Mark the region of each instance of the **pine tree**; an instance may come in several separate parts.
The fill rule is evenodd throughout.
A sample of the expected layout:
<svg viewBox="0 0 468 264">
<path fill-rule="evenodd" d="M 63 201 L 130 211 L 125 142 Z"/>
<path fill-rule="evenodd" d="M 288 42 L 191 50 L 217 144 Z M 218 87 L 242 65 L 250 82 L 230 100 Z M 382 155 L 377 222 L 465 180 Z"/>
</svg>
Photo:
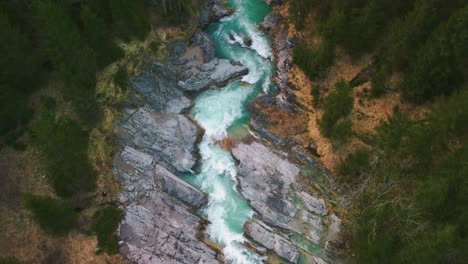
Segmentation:
<svg viewBox="0 0 468 264">
<path fill-rule="evenodd" d="M 109 2 L 114 28 L 117 33 L 121 37 L 126 40 L 135 37 L 139 39 L 143 39 L 149 31 L 150 27 L 147 17 L 145 14 L 145 1 L 141 0 L 127 1 L 129 0 L 113 0 Z"/>
<path fill-rule="evenodd" d="M 101 68 L 114 61 L 121 57 L 123 54 L 122 50 L 113 41 L 108 29 L 106 27 L 103 20 L 102 20 L 93 12 L 89 6 L 85 5 L 81 8 L 81 19 L 83 23 L 83 32 L 86 39 L 89 45 L 94 49 L 99 67 Z"/>
<path fill-rule="evenodd" d="M 0 51 L 2 54 L 0 61 L 0 136 L 7 136 L 7 143 L 13 143 L 22 132 L 13 132 L 29 120 L 30 112 L 28 108 L 27 100 L 30 93 L 39 87 L 45 75 L 41 68 L 39 56 L 35 54 L 37 52 L 33 47 L 31 41 L 20 30 L 18 26 L 12 24 L 9 17 L 5 13 L 0 13 L 0 36 L 2 40 L 0 43 Z"/>
<path fill-rule="evenodd" d="M 339 80 L 335 85 L 335 91 L 331 92 L 326 99 L 324 103 L 324 113 L 322 118 L 319 122 L 320 129 L 322 133 L 326 136 L 331 136 L 333 131 L 333 126 L 342 118 L 347 116 L 351 113 L 353 106 L 354 100 L 348 83 L 343 80 Z"/>
<path fill-rule="evenodd" d="M 92 123 L 96 121 L 98 111 L 95 101 L 96 71 L 96 60 L 93 50 L 88 47 L 81 37 L 78 29 L 69 15 L 60 4 L 53 0 L 45 0 L 43 1 L 35 1 L 32 6 L 34 14 L 42 34 L 44 45 L 55 70 L 64 82 L 65 86 L 64 93 L 66 99 L 72 102 L 74 106 L 84 121 Z"/>
</svg>

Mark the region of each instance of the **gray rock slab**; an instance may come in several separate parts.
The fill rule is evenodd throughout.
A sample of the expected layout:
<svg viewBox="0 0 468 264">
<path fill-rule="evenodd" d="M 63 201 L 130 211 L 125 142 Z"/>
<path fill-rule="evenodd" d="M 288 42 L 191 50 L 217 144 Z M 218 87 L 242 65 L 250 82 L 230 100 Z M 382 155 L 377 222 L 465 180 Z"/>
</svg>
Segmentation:
<svg viewBox="0 0 468 264">
<path fill-rule="evenodd" d="M 209 62 L 193 68 L 191 69 L 192 73 L 188 77 L 188 79 L 178 81 L 178 84 L 181 89 L 187 91 L 200 91 L 208 88 L 211 86 L 223 86 L 229 81 L 247 74 L 249 70 L 244 66 L 232 63 L 228 60 L 222 59 L 214 59 Z"/>
<path fill-rule="evenodd" d="M 206 201 L 206 195 L 191 185 L 170 172 L 165 168 L 159 165 L 156 165 L 155 170 L 155 175 L 162 180 L 162 187 L 165 192 L 187 203 L 188 203 L 197 208 L 201 207 Z"/>
<path fill-rule="evenodd" d="M 197 138 L 201 135 L 197 126 L 191 121 L 183 115 L 172 113 L 160 113 L 147 108 L 141 108 L 121 124 L 120 135 L 122 139 L 134 148 L 154 157 L 159 161 L 164 161 L 166 165 L 171 166 L 174 170 L 182 172 L 190 172 L 197 160 L 195 151 Z"/>
<path fill-rule="evenodd" d="M 244 230 L 246 235 L 252 238 L 252 239 L 266 248 L 273 251 L 279 256 L 283 258 L 292 263 L 297 263 L 299 259 L 299 252 L 295 246 L 291 244 L 288 240 L 268 229 L 263 225 L 255 221 L 248 221 L 244 226 Z"/>
<path fill-rule="evenodd" d="M 201 231 L 203 220 L 195 214 L 196 209 L 207 199 L 204 194 L 170 172 L 155 161 L 152 156 L 129 146 L 125 146 L 122 151 L 115 156 L 114 163 L 114 174 L 123 187 L 119 198 L 125 212 L 125 216 L 119 226 L 120 252 L 133 263 L 143 264 L 154 263 L 181 263 L 185 264 L 198 263 L 220 263 L 217 259 L 218 253 L 200 240 Z"/>
<path fill-rule="evenodd" d="M 325 215 L 328 213 L 324 199 L 317 198 L 305 192 L 299 192 L 298 195 L 301 199 L 306 207 L 309 211 L 315 214 L 321 215 Z"/>
</svg>

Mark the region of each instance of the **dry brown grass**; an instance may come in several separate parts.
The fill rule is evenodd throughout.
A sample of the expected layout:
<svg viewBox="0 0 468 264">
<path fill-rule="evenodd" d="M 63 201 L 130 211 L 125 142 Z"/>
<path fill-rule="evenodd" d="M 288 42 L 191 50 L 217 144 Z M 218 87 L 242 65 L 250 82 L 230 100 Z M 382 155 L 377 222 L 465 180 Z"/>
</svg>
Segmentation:
<svg viewBox="0 0 468 264">
<path fill-rule="evenodd" d="M 396 73 L 390 81 L 389 86 L 396 89 L 389 90 L 380 98 L 373 99 L 366 95 L 366 90 L 370 92 L 370 82 L 365 83 L 353 89 L 354 101 L 354 106 L 351 116 L 354 135 L 345 144 L 338 144 L 323 136 L 320 131 L 317 122 L 323 115 L 323 111 L 320 106 L 316 108 L 312 107 L 312 100 L 311 89 L 315 84 L 326 89 L 322 92 L 321 99 L 326 98 L 328 94 L 333 88 L 334 83 L 341 79 L 349 81 L 370 63 L 374 53 L 365 54 L 357 59 L 353 58 L 341 49 L 337 48 L 335 62 L 324 79 L 311 81 L 297 66 L 293 66 L 289 74 L 290 83 L 298 89 L 290 91 L 297 95 L 300 103 L 307 107 L 307 112 L 300 119 L 282 115 L 279 110 L 275 110 L 270 116 L 279 116 L 283 120 L 290 120 L 282 123 L 278 122 L 275 127 L 270 127 L 273 133 L 284 136 L 292 131 L 296 131 L 295 127 L 302 126 L 305 122 L 307 126 L 306 135 L 297 136 L 314 143 L 320 156 L 319 161 L 330 171 L 335 172 L 340 163 L 350 153 L 366 144 L 363 140 L 373 134 L 380 123 L 391 115 L 395 106 L 408 113 L 414 118 L 421 119 L 427 109 L 423 106 L 417 106 L 401 102 L 400 94 L 397 90 L 399 83 L 399 77 Z M 318 44 L 321 40 L 316 30 L 313 11 L 306 20 L 304 30 L 298 32 L 293 24 L 289 23 L 289 34 L 293 37 L 298 37 L 308 44 Z M 288 8 L 286 4 L 275 8 L 283 17 L 287 17 Z"/>
</svg>

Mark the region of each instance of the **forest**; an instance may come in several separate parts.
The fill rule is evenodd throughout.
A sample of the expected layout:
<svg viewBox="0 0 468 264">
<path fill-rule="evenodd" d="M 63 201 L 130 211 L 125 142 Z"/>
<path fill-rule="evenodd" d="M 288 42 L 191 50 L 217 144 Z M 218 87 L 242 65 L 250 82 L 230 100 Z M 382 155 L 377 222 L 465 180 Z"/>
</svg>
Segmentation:
<svg viewBox="0 0 468 264">
<path fill-rule="evenodd" d="M 2 54 L 0 61 L 0 149 L 9 147 L 21 152 L 29 148 L 37 148 L 44 157 L 47 169 L 47 180 L 54 192 L 53 197 L 39 193 L 23 193 L 23 205 L 31 211 L 33 218 L 46 233 L 55 236 L 64 236 L 72 230 L 81 230 L 79 222 L 81 211 L 92 206 L 99 174 L 89 161 L 91 131 L 101 129 L 104 118 L 104 105 L 118 106 L 118 102 L 109 102 L 105 95 L 96 93 L 97 76 L 109 65 L 123 58 L 125 54 L 121 44 L 145 39 L 151 29 L 157 27 L 156 21 L 176 25 L 187 23 L 197 6 L 193 0 L 166 1 L 127 0 L 91 0 L 75 1 L 53 0 L 34 1 L 22 0 L 8 0 L 0 2 L 0 49 Z M 107 205 L 97 209 L 92 219 L 91 233 L 97 234 L 100 251 L 115 255 L 118 240 L 114 232 L 123 214 L 114 205 Z M 121 67 L 114 77 L 114 83 L 123 95 L 127 88 L 127 72 Z M 59 87 L 58 96 L 41 95 L 41 91 L 51 86 Z M 13 258 L 0 259 L 0 263 L 16 263 Z M 108 136 L 104 144 L 112 145 L 112 138 Z M 151 16 L 148 10 L 157 10 Z"/>
<path fill-rule="evenodd" d="M 299 31 L 309 26 L 307 18 L 312 14 L 320 43 L 301 43 L 294 49 L 294 61 L 312 81 L 324 78 L 335 61 L 337 47 L 355 59 L 372 52 L 371 98 L 378 98 L 386 92 L 390 78 L 396 75 L 401 76 L 398 84 L 392 88 L 401 94 L 402 103 L 425 106 L 427 110 L 422 118 L 414 118 L 396 106 L 391 117 L 382 121 L 368 142 L 367 146 L 356 150 L 344 159 L 338 170 L 337 180 L 351 192 L 357 192 L 357 202 L 350 223 L 351 252 L 356 263 L 465 263 L 468 258 L 468 123 L 468 4 L 461 0 L 412 0 L 408 1 L 368 0 L 335 0 L 329 1 L 307 0 L 289 1 L 289 18 Z M 319 123 L 322 133 L 329 138 L 343 133 L 342 125 L 352 108 L 346 86 L 354 86 L 343 81 L 335 85 L 334 91 L 323 102 L 324 114 Z M 320 87 L 314 87 L 310 94 L 320 95 Z"/>
</svg>

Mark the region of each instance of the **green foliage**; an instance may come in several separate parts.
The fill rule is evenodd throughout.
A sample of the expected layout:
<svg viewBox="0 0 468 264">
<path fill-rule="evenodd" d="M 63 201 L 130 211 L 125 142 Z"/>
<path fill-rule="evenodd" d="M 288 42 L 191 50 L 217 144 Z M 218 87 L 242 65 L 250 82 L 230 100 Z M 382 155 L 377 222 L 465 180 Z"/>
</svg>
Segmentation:
<svg viewBox="0 0 468 264">
<path fill-rule="evenodd" d="M 352 135 L 353 134 L 352 127 L 352 122 L 349 118 L 347 119 L 343 119 L 334 124 L 331 130 L 330 136 L 333 139 L 337 142 L 342 143 L 346 142 Z"/>
<path fill-rule="evenodd" d="M 118 59 L 123 56 L 123 52 L 112 39 L 112 38 L 102 19 L 95 14 L 89 6 L 85 5 L 81 9 L 81 19 L 83 23 L 83 32 L 86 39 L 89 45 L 94 49 L 99 67 L 101 68 Z"/>
<path fill-rule="evenodd" d="M 320 45 L 308 47 L 300 44 L 294 51 L 294 61 L 307 75 L 311 79 L 319 77 L 333 64 L 335 45 L 341 46 L 351 55 L 356 56 L 377 50 L 376 61 L 380 70 L 372 77 L 373 86 L 372 97 L 379 97 L 383 92 L 385 77 L 388 73 L 399 71 L 403 72 L 403 95 L 405 99 L 417 103 L 424 103 L 438 96 L 449 95 L 458 89 L 465 80 L 468 54 L 468 28 L 467 21 L 468 14 L 465 1 L 455 0 L 446 1 L 438 0 L 398 0 L 394 1 L 382 0 L 335 0 L 329 1 L 299 0 L 290 2 L 290 17 L 300 29 L 304 26 L 305 18 L 314 10 L 317 28 L 323 39 Z"/>
<path fill-rule="evenodd" d="M 301 44 L 295 47 L 293 51 L 293 57 L 294 63 L 298 65 L 310 79 L 314 79 L 323 76 L 332 64 L 333 64 L 335 55 L 335 47 L 329 42 L 323 42 L 317 47 L 310 47 L 304 44 Z"/>
<path fill-rule="evenodd" d="M 395 108 L 394 115 L 390 117 L 387 121 L 383 121 L 377 129 L 376 128 L 377 133 L 376 144 L 375 142 L 376 147 L 387 154 L 392 154 L 393 155 L 401 151 L 407 142 L 407 138 L 409 137 L 412 127 L 412 123 L 408 116 Z"/>
<path fill-rule="evenodd" d="M 109 0 L 88 0 L 84 1 L 83 5 L 89 8 L 92 13 L 94 14 L 103 21 L 106 26 L 107 29 L 110 29 L 112 24 L 112 16 L 110 8 Z"/>
<path fill-rule="evenodd" d="M 347 27 L 346 23 L 348 22 L 344 11 L 342 8 L 337 7 L 337 8 L 332 9 L 329 15 L 323 22 L 319 24 L 318 30 L 320 33 L 326 40 L 334 45 L 339 41 L 343 39 L 346 33 Z"/>
<path fill-rule="evenodd" d="M 448 1 L 436 0 L 416 0 L 413 8 L 406 17 L 402 17 L 393 24 L 389 34 L 389 37 L 384 46 L 383 55 L 387 68 L 395 70 L 405 70 L 408 65 L 413 63 L 414 56 L 424 44 L 434 30 L 455 11 L 462 6 L 463 1 L 453 0 Z"/>
<path fill-rule="evenodd" d="M 397 110 L 387 122 L 383 122 L 377 131 L 372 160 L 376 160 L 372 166 L 357 162 L 351 167 L 354 172 L 364 171 L 370 176 L 360 204 L 361 211 L 355 222 L 353 249 L 356 253 L 359 263 L 464 263 L 468 255 L 466 251 L 468 243 L 467 207 L 468 201 L 468 165 L 466 161 L 468 150 L 468 91 L 464 90 L 448 99 L 437 101 L 433 106 L 425 122 L 414 122 Z M 347 161 L 343 167 L 349 166 Z"/>
<path fill-rule="evenodd" d="M 159 49 L 161 45 L 161 41 L 159 40 L 154 40 L 156 41 L 152 41 L 149 46 L 150 48 L 153 52 L 157 52 Z"/>
<path fill-rule="evenodd" d="M 324 103 L 324 113 L 322 118 L 319 122 L 320 129 L 322 133 L 326 136 L 332 136 L 333 128 L 338 121 L 339 120 L 347 116 L 351 113 L 353 106 L 354 102 L 351 89 L 346 81 L 340 79 L 335 85 L 335 90 L 329 94 Z M 345 130 L 348 125 L 345 125 Z"/>
<path fill-rule="evenodd" d="M 468 57 L 468 5 L 456 13 L 444 24 L 437 28 L 417 54 L 415 62 L 410 65 L 404 76 L 403 93 L 406 99 L 418 103 L 422 103 L 436 96 L 444 95 L 448 95 L 458 88 L 463 81 Z"/>
<path fill-rule="evenodd" d="M 77 215 L 72 206 L 69 202 L 43 196 L 39 196 L 28 194 L 24 196 L 25 205 L 32 213 L 34 219 L 44 231 L 52 235 L 64 235 L 71 231 L 75 226 L 77 222 Z"/>
<path fill-rule="evenodd" d="M 305 20 L 310 12 L 316 5 L 316 1 L 310 0 L 311 1 L 302 0 L 298 0 L 300 1 L 293 0 L 295 1 L 289 1 L 289 16 L 290 20 L 294 23 L 297 29 L 302 30 L 304 27 Z"/>
<path fill-rule="evenodd" d="M 371 75 L 371 97 L 376 98 L 377 98 L 383 95 L 385 91 L 385 76 L 383 72 L 383 71 L 380 70 Z"/>
<path fill-rule="evenodd" d="M 317 108 L 320 102 L 320 96 L 322 88 L 318 85 L 314 85 L 311 90 L 311 94 L 313 97 L 313 102 L 312 100 L 313 107 Z"/>
<path fill-rule="evenodd" d="M 0 264 L 25 264 L 28 262 L 24 262 L 20 261 L 15 257 L 0 257 Z"/>
<path fill-rule="evenodd" d="M 114 76 L 114 83 L 124 90 L 128 87 L 129 80 L 128 79 L 128 74 L 125 68 L 123 67 L 119 67 L 119 68 L 115 75 Z"/>
<path fill-rule="evenodd" d="M 70 16 L 62 6 L 53 0 L 45 0 L 43 1 L 34 1 L 32 7 L 35 18 L 41 30 L 44 43 L 44 47 L 48 54 L 53 66 L 65 84 L 64 94 L 66 99 L 70 100 L 77 111 L 83 119 L 89 123 L 95 122 L 99 116 L 95 97 L 96 75 L 96 61 L 94 52 L 86 44 L 82 39 L 77 27 L 74 23 Z"/>
<path fill-rule="evenodd" d="M 417 103 L 434 102 L 426 120 L 414 121 L 397 109 L 387 121 L 382 122 L 368 151 L 360 150 L 348 156 L 339 169 L 342 181 L 356 187 L 360 200 L 353 223 L 352 250 L 357 259 L 351 262 L 367 263 L 465 263 L 468 258 L 468 165 L 468 91 L 462 89 L 466 83 L 468 51 L 468 6 L 464 0 L 413 0 L 409 1 L 365 0 L 334 0 L 330 1 L 298 0 L 291 1 L 290 18 L 300 29 L 305 26 L 306 18 L 313 9 L 315 21 L 323 43 L 344 48 L 351 56 L 358 56 L 365 53 L 376 52 L 374 63 L 378 70 L 371 77 L 372 88 L 371 97 L 379 97 L 384 91 L 386 78 L 395 72 L 402 72 L 402 94 L 406 100 Z M 324 116 L 319 122 L 322 134 L 336 139 L 336 133 L 346 135 L 350 125 L 346 123 L 353 102 L 350 92 L 341 94 L 337 88 L 324 102 Z M 301 44 L 294 52 L 294 61 L 311 79 L 321 75 L 331 64 L 324 64 L 317 47 L 311 48 Z"/>
<path fill-rule="evenodd" d="M 367 149 L 362 148 L 357 150 L 353 153 L 349 154 L 345 160 L 340 166 L 338 170 L 338 174 L 340 175 L 343 182 L 354 183 L 358 180 L 364 171 L 362 168 L 369 166 L 370 160 L 370 155 Z"/>
<path fill-rule="evenodd" d="M 419 264 L 430 263 L 457 263 L 457 260 L 452 260 L 449 256 L 445 254 L 441 254 L 441 252 L 449 252 L 452 250 L 450 245 L 456 242 L 456 228 L 451 225 L 445 225 L 437 228 L 423 235 L 413 247 L 406 248 L 401 254 L 402 263 L 415 263 Z"/>
<path fill-rule="evenodd" d="M 146 13 L 146 1 L 142 0 L 135 0 L 131 1 L 123 0 L 112 0 L 108 2 L 111 12 L 114 29 L 121 38 L 128 40 L 134 37 L 141 39 L 145 38 L 150 29 L 150 25 Z"/>
<path fill-rule="evenodd" d="M 123 217 L 123 214 L 121 210 L 115 207 L 107 207 L 99 210 L 93 215 L 92 230 L 97 234 L 99 250 L 99 253 L 105 252 L 110 255 L 117 254 L 118 238 L 116 231 L 119 223 Z"/>
<path fill-rule="evenodd" d="M 190 18 L 194 15 L 197 9 L 203 4 L 198 0 L 179 0 L 165 1 L 159 0 L 155 10 L 160 16 L 164 18 L 164 22 L 171 24 L 181 24 L 188 23 Z"/>
<path fill-rule="evenodd" d="M 96 187 L 96 173 L 89 163 L 88 158 L 88 140 L 89 136 L 87 132 L 83 131 L 77 122 L 65 117 L 57 117 L 51 112 L 45 110 L 33 124 L 32 133 L 34 143 L 42 149 L 49 163 L 48 178 L 57 194 L 63 197 L 70 197 L 88 192 L 93 192 Z"/>
<path fill-rule="evenodd" d="M 22 134 L 24 129 L 32 115 L 28 102 L 29 95 L 41 84 L 45 74 L 41 71 L 39 56 L 36 54 L 31 42 L 20 30 L 18 26 L 11 23 L 8 16 L 0 11 L 0 36 L 2 40 L 0 43 L 0 50 L 2 54 L 0 58 L 0 138 L 0 143 L 15 144 L 17 138 Z"/>
</svg>

